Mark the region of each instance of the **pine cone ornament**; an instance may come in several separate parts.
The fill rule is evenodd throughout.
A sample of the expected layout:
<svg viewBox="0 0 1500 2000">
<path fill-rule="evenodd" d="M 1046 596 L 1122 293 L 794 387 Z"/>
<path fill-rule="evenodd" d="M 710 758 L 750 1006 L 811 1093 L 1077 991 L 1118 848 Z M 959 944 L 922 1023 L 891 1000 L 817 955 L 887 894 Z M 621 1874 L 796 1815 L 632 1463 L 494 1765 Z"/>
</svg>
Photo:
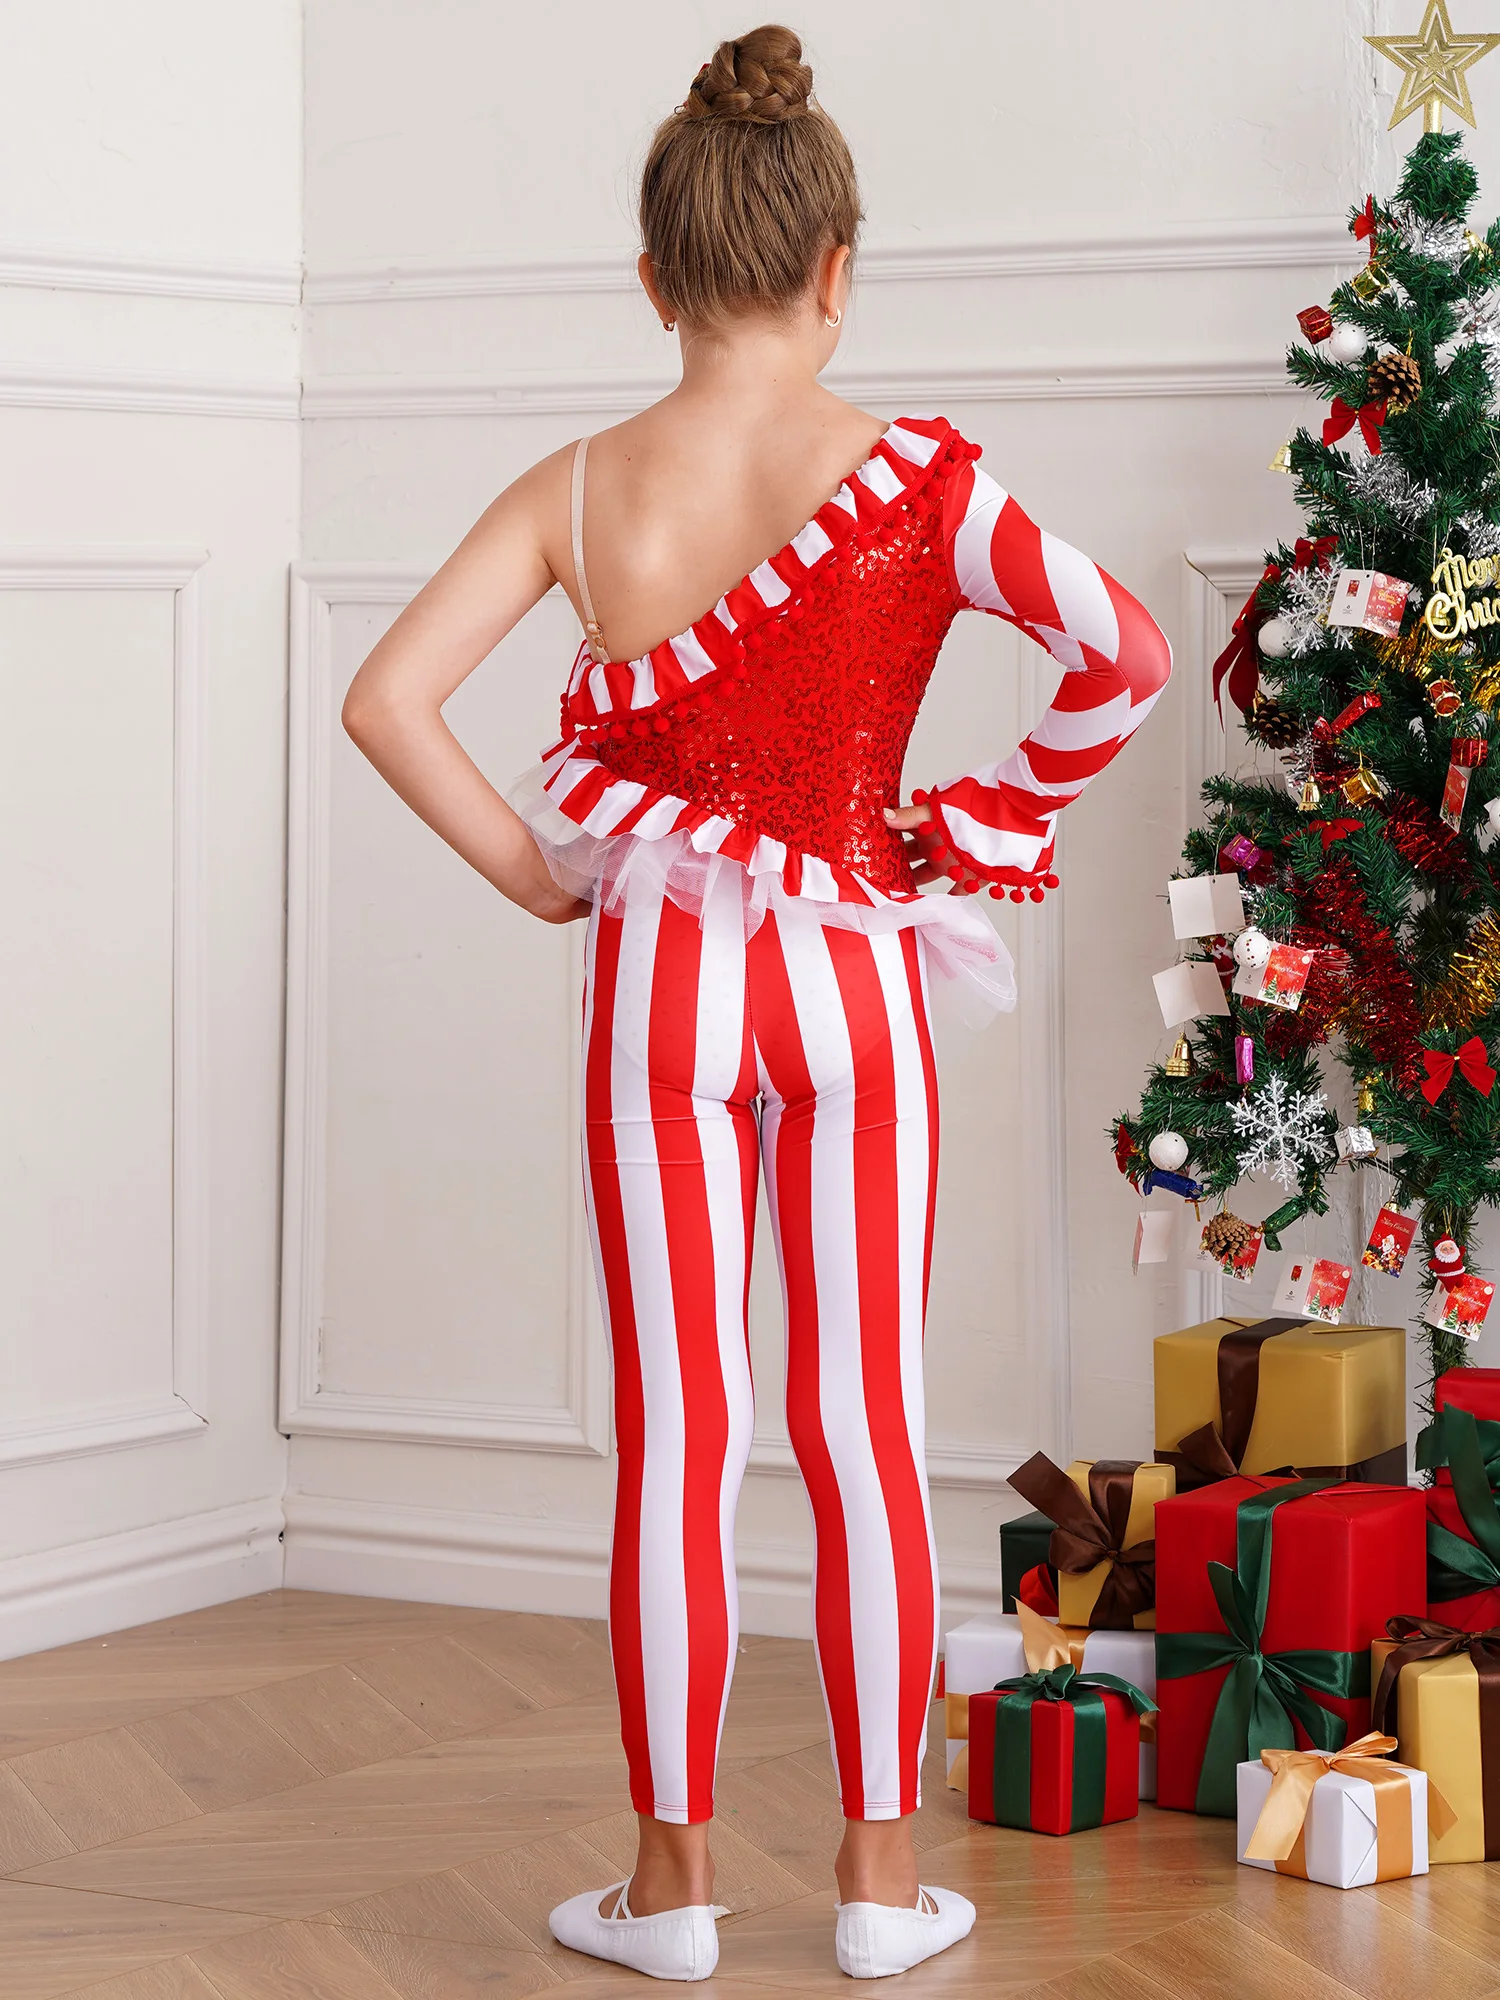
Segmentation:
<svg viewBox="0 0 1500 2000">
<path fill-rule="evenodd" d="M 1233 1257 L 1248 1244 L 1255 1234 L 1255 1226 L 1226 1210 L 1214 1216 L 1205 1224 L 1202 1235 L 1202 1248 L 1216 1258 Z"/>
<path fill-rule="evenodd" d="M 1373 401 L 1385 401 L 1392 412 L 1400 411 L 1414 402 L 1421 393 L 1422 379 L 1419 364 L 1410 354 L 1391 352 L 1378 358 L 1369 368 L 1367 379 L 1368 397 Z"/>
<path fill-rule="evenodd" d="M 1286 749 L 1299 740 L 1303 733 L 1303 725 L 1294 710 L 1269 697 L 1257 696 L 1247 720 L 1247 729 L 1270 749 Z"/>
</svg>

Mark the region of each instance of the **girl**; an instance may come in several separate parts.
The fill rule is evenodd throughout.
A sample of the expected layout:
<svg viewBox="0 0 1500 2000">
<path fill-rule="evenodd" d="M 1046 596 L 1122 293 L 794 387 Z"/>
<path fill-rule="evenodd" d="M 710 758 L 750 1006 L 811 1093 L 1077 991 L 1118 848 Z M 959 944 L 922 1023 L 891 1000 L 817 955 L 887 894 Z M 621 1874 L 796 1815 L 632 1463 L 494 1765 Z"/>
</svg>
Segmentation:
<svg viewBox="0 0 1500 2000">
<path fill-rule="evenodd" d="M 763 1167 L 782 1274 L 788 1343 L 787 1422 L 815 1517 L 815 1637 L 847 1830 L 836 1859 L 838 1964 L 857 1978 L 898 1973 L 966 1935 L 975 1913 L 962 1895 L 918 1885 L 911 1837 L 936 1653 L 938 1598 L 924 1464 L 921 1352 L 938 1143 L 928 981 L 950 980 L 991 1011 L 1014 1005 L 1010 959 L 971 894 L 1040 898 L 1053 886 L 1054 818 L 1146 718 L 1169 674 L 1168 644 L 1141 605 L 1090 560 L 1032 524 L 946 420 L 925 414 L 883 423 L 819 386 L 840 334 L 861 210 L 854 169 L 839 129 L 815 103 L 797 37 L 773 25 L 721 45 L 653 140 L 640 188 L 641 284 L 683 355 L 680 386 L 643 414 L 541 461 L 499 497 L 360 668 L 343 709 L 349 734 L 409 805 L 503 894 L 547 923 L 587 919 L 583 1146 L 597 1274 L 612 1350 L 619 1459 L 609 1625 L 640 1851 L 629 1881 L 564 1902 L 550 1920 L 562 1943 L 663 1978 L 704 1979 L 718 1962 L 707 1824 L 737 1631 L 732 1522 L 753 1428 L 744 1306 L 757 1177 Z M 927 679 L 953 615 L 973 606 L 1020 625 L 1067 670 L 1051 709 L 1012 756 L 898 803 L 903 754 Z M 443 702 L 555 582 L 570 595 L 587 635 L 563 694 L 561 738 L 505 803 L 446 729 Z"/>
</svg>

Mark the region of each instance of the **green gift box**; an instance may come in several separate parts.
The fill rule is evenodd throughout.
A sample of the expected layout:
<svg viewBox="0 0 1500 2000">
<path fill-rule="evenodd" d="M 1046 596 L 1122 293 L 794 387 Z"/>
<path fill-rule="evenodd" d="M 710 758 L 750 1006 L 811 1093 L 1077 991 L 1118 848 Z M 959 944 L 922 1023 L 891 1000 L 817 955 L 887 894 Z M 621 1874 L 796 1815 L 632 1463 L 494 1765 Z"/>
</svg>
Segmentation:
<svg viewBox="0 0 1500 2000">
<path fill-rule="evenodd" d="M 1048 1560 L 1050 1542 L 1056 1523 L 1040 1511 L 1031 1511 L 1004 1522 L 999 1526 L 1003 1612 L 1014 1615 L 1016 1591 L 1025 1573 L 1039 1565 L 1047 1565 L 1055 1588 L 1056 1571 Z"/>
</svg>

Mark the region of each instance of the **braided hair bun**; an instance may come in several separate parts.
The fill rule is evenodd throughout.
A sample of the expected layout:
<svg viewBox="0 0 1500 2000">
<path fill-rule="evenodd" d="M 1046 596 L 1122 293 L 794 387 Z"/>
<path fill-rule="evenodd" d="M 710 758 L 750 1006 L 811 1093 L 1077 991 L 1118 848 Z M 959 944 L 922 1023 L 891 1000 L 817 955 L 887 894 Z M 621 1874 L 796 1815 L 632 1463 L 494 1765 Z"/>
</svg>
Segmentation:
<svg viewBox="0 0 1500 2000">
<path fill-rule="evenodd" d="M 799 38 L 785 26 L 769 24 L 722 43 L 698 73 L 684 102 L 659 125 L 643 168 L 639 207 L 643 245 L 651 260 L 657 292 L 674 317 L 704 328 L 745 313 L 791 315 L 806 299 L 824 254 L 841 245 L 853 249 L 862 214 L 854 166 L 840 129 L 812 97 L 813 78 Z"/>
<path fill-rule="evenodd" d="M 796 34 L 781 25 L 763 25 L 742 38 L 721 42 L 710 61 L 701 67 L 681 110 L 687 119 L 713 118 L 759 124 L 772 124 L 807 115 L 813 80 L 811 68 L 802 61 L 802 45 Z"/>
</svg>

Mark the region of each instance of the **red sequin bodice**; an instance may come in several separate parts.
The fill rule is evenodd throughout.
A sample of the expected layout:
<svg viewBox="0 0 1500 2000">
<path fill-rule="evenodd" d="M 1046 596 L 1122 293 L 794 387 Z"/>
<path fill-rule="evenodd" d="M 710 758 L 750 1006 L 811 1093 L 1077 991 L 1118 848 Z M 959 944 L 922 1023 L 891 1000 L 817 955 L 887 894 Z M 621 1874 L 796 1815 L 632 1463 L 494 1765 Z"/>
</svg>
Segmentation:
<svg viewBox="0 0 1500 2000">
<path fill-rule="evenodd" d="M 942 543 L 942 480 L 931 479 L 892 508 L 869 534 L 856 534 L 811 576 L 796 602 L 746 632 L 742 661 L 669 715 L 665 725 L 600 733 L 591 753 L 611 774 L 687 800 L 744 828 L 854 871 L 884 893 L 910 892 L 913 886 L 901 839 L 883 822 L 882 808 L 896 805 L 906 746 L 937 654 L 957 608 Z"/>
</svg>

